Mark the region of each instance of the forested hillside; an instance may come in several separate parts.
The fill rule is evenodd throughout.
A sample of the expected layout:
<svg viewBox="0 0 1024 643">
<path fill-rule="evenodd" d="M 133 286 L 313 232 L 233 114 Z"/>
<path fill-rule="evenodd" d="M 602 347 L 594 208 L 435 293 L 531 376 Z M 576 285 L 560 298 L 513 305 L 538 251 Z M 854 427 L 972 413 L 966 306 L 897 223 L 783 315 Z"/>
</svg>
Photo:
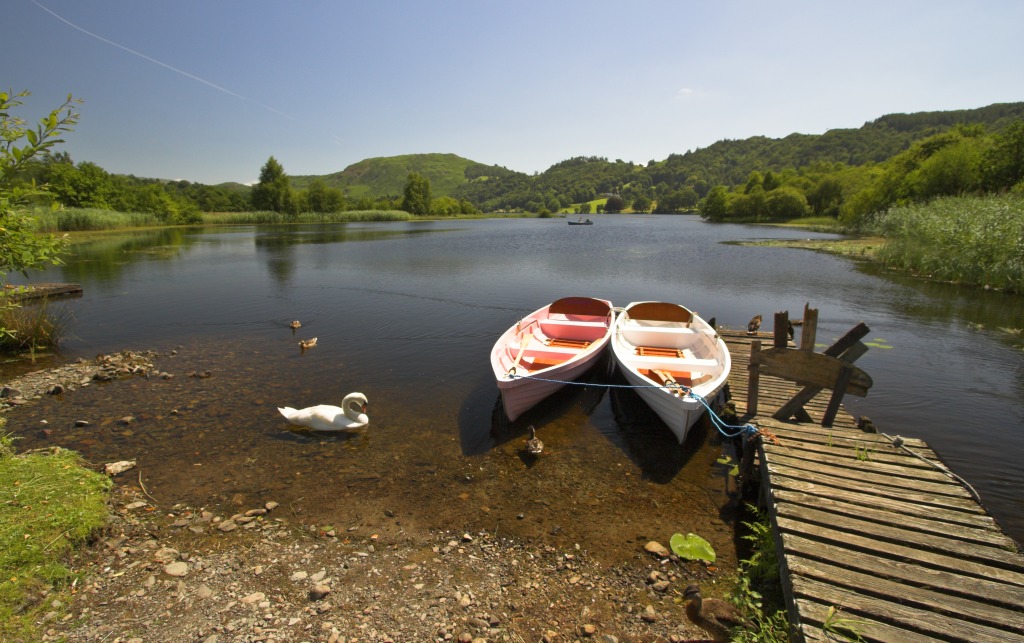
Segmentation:
<svg viewBox="0 0 1024 643">
<path fill-rule="evenodd" d="M 536 176 L 515 175 L 481 184 L 465 185 L 456 190 L 455 196 L 468 199 L 483 210 L 516 209 L 536 210 L 538 203 L 553 211 L 556 200 L 563 208 L 569 203 L 580 203 L 586 194 L 625 193 L 626 198 L 643 191 L 650 200 L 663 202 L 670 197 L 681 198 L 680 191 L 692 190 L 702 199 L 714 185 L 734 186 L 746 183 L 752 172 L 767 173 L 812 166 L 830 166 L 837 163 L 850 166 L 880 163 L 909 148 L 913 143 L 960 125 L 980 125 L 989 133 L 1001 132 L 1013 121 L 1024 118 L 1024 102 L 994 105 L 972 110 L 886 115 L 855 129 L 834 129 L 819 135 L 793 134 L 779 140 L 760 136 L 740 140 L 724 140 L 702 149 L 671 155 L 665 160 L 649 162 L 645 168 L 639 169 L 627 163 L 598 158 L 578 158 L 563 162 Z M 685 204 L 693 201 L 691 197 L 682 199 Z"/>
<path fill-rule="evenodd" d="M 370 158 L 351 165 L 339 172 L 322 176 L 290 176 L 292 185 L 297 190 L 306 189 L 314 179 L 321 179 L 326 186 L 341 189 L 349 199 L 392 197 L 401 195 L 411 171 L 429 178 L 434 196 L 451 196 L 458 187 L 466 183 L 515 174 L 512 170 L 496 166 L 489 166 L 452 154 L 411 154 L 398 156 Z"/>
</svg>

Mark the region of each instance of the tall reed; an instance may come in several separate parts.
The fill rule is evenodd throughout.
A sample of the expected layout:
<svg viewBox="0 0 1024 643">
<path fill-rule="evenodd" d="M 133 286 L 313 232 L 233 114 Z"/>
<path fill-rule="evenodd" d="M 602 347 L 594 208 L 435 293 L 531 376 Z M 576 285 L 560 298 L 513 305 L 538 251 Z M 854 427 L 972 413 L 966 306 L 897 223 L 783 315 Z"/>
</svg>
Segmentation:
<svg viewBox="0 0 1024 643">
<path fill-rule="evenodd" d="M 134 212 L 127 213 L 95 208 L 67 208 L 58 210 L 38 209 L 34 211 L 39 231 L 50 233 L 85 231 L 95 231 L 166 225 L 155 215 L 150 213 Z"/>
<path fill-rule="evenodd" d="M 980 197 L 951 197 L 938 199 L 928 203 L 895 207 L 875 216 L 873 229 L 888 240 L 877 256 L 884 264 L 926 276 L 932 279 L 993 288 L 1015 293 L 1024 293 L 1024 198 L 1018 195 L 1008 194 Z"/>
<path fill-rule="evenodd" d="M 228 213 L 204 213 L 203 222 L 209 224 L 226 224 L 230 225 L 247 224 L 325 223 L 363 222 L 376 221 L 408 221 L 413 217 L 409 213 L 401 211 L 366 210 L 368 211 L 345 211 L 333 213 L 315 213 L 309 212 L 296 215 L 288 215 L 284 213 L 264 211 Z"/>
<path fill-rule="evenodd" d="M 56 347 L 64 336 L 71 320 L 71 314 L 67 306 L 50 306 L 45 298 L 23 304 L 19 304 L 9 300 L 5 297 L 0 297 L 0 352 L 13 353 Z"/>
</svg>

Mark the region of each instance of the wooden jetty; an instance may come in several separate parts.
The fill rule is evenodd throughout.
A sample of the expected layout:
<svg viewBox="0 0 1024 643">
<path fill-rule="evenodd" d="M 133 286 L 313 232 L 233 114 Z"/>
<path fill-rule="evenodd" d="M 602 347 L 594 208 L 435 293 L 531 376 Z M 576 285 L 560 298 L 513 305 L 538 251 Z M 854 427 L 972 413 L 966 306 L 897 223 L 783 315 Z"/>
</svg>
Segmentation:
<svg viewBox="0 0 1024 643">
<path fill-rule="evenodd" d="M 794 640 L 935 641 L 1024 641 L 1024 555 L 987 512 L 968 484 L 945 467 L 938 455 L 919 439 L 897 436 L 900 427 L 874 427 L 849 415 L 820 381 L 800 381 L 766 374 L 756 343 L 773 341 L 778 349 L 781 337 L 720 329 L 734 360 L 729 385 L 741 422 L 752 422 L 765 432 L 756 439 L 762 497 L 770 517 L 780 561 L 780 572 Z M 833 372 L 843 393 L 855 375 L 851 360 L 864 353 L 857 339 L 846 341 L 848 363 Z"/>
<path fill-rule="evenodd" d="M 82 294 L 83 290 L 81 285 L 77 284 L 53 283 L 42 283 L 22 286 L 6 286 L 0 294 L 1 295 L 15 301 L 22 301 L 62 296 L 77 296 Z"/>
</svg>

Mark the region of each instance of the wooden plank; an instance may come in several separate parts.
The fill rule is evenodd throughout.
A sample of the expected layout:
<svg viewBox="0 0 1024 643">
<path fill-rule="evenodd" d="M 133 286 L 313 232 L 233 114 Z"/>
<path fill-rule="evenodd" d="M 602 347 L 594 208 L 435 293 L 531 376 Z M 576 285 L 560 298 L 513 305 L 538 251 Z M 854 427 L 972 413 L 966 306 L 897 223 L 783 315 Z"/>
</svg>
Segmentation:
<svg viewBox="0 0 1024 643">
<path fill-rule="evenodd" d="M 842 337 L 824 351 L 824 354 L 834 357 L 841 357 L 845 353 L 870 332 L 870 330 L 864 322 L 860 322 Z"/>
<path fill-rule="evenodd" d="M 794 575 L 793 584 L 795 593 L 801 597 L 812 598 L 826 605 L 835 605 L 847 612 L 849 618 L 855 618 L 859 615 L 871 616 L 880 621 L 903 627 L 912 632 L 930 635 L 945 640 L 958 640 L 976 643 L 1005 643 L 1011 640 L 1023 640 L 1014 633 L 961 620 L 941 614 L 905 606 L 898 603 L 834 587 L 816 580 Z"/>
<path fill-rule="evenodd" d="M 787 552 L 807 558 L 822 560 L 826 562 L 841 561 L 844 566 L 856 570 L 872 573 L 879 576 L 924 587 L 936 587 L 965 596 L 972 596 L 1009 608 L 1018 608 L 1024 604 L 1024 587 L 999 582 L 985 578 L 964 575 L 956 572 L 893 558 L 883 557 L 875 553 L 867 553 L 790 534 L 786 538 Z"/>
<path fill-rule="evenodd" d="M 748 369 L 749 377 L 747 400 L 747 408 L 749 413 L 756 413 L 758 407 L 759 385 L 760 375 L 758 369 Z M 760 351 L 761 343 L 759 340 L 755 340 L 750 343 L 750 347 L 751 361 L 756 353 Z"/>
<path fill-rule="evenodd" d="M 912 502 L 924 505 L 981 514 L 985 511 L 971 498 L 957 498 L 949 496 L 937 496 L 931 493 L 922 493 L 888 485 L 879 485 L 868 483 L 857 484 L 854 490 L 884 497 L 899 501 Z M 846 489 L 852 489 L 848 480 L 839 480 L 832 476 L 820 474 L 816 472 L 797 467 L 787 466 L 772 462 L 767 462 L 762 458 L 767 471 L 773 478 L 781 476 L 797 479 L 823 485 L 836 486 Z"/>
<path fill-rule="evenodd" d="M 844 395 L 853 375 L 854 366 L 850 365 L 845 365 L 841 369 L 832 387 L 833 392 L 821 422 L 822 427 L 831 427 L 834 422 Z"/>
<path fill-rule="evenodd" d="M 945 520 L 926 516 L 912 516 L 900 511 L 893 511 L 882 508 L 853 504 L 822 496 L 795 491 L 789 491 L 775 488 L 772 493 L 776 501 L 791 503 L 806 507 L 830 511 L 837 515 L 852 517 L 858 517 L 875 522 L 912 531 L 928 533 L 941 536 L 948 535 L 983 546 L 992 546 L 1011 550 L 1016 545 L 1013 540 L 998 530 L 991 528 L 949 525 Z"/>
<path fill-rule="evenodd" d="M 835 486 L 819 484 L 792 477 L 779 476 L 772 479 L 772 493 L 776 495 L 780 492 L 791 491 L 832 498 L 851 505 L 869 507 L 910 516 L 926 517 L 949 523 L 954 527 L 960 525 L 972 528 L 999 531 L 994 518 L 984 513 L 963 511 L 909 502 L 903 497 L 896 499 Z"/>
<path fill-rule="evenodd" d="M 897 478 L 906 478 L 914 480 L 928 481 L 943 484 L 956 484 L 950 476 L 922 462 L 917 461 L 921 466 L 907 466 L 898 462 L 888 462 L 874 459 L 875 453 L 869 450 L 866 444 L 854 445 L 854 449 L 836 449 L 834 454 L 824 453 L 819 450 L 804 450 L 801 445 L 791 447 L 788 442 L 778 446 L 773 445 L 769 454 L 804 460 L 809 466 L 818 467 L 823 465 L 856 470 L 849 473 L 858 477 L 862 471 Z M 918 460 L 910 457 L 895 455 L 906 460 Z M 891 480 L 891 484 L 902 484 L 900 480 Z"/>
<path fill-rule="evenodd" d="M 862 640 L 872 643 L 935 643 L 935 637 L 908 630 L 902 627 L 894 626 L 863 615 L 851 615 L 842 610 L 833 618 L 852 620 L 856 632 Z M 802 624 L 801 630 L 806 640 L 835 642 L 842 641 L 841 630 L 829 634 L 820 627 L 828 617 L 828 609 L 833 606 L 815 601 L 809 598 L 801 598 L 796 600 L 802 615 L 806 619 Z M 856 640 L 851 635 L 849 639 Z"/>
<path fill-rule="evenodd" d="M 872 462 L 904 467 L 911 470 L 938 471 L 934 466 L 901 450 L 893 450 L 889 441 L 881 436 L 874 440 L 875 434 L 859 434 L 865 437 L 857 440 L 834 438 L 831 445 L 826 439 L 811 441 L 804 438 L 804 434 L 789 434 L 768 428 L 781 441 L 781 445 L 785 447 L 793 454 L 810 460 L 819 456 L 841 459 L 856 459 L 858 451 L 868 451 Z"/>
<path fill-rule="evenodd" d="M 851 534 L 878 541 L 877 547 L 883 550 L 891 544 L 911 546 L 915 548 L 948 553 L 965 561 L 972 560 L 985 563 L 993 568 L 997 566 L 1016 573 L 1019 579 L 1024 579 L 1024 559 L 1016 553 L 995 547 L 987 547 L 964 542 L 954 538 L 909 531 L 863 520 L 835 515 L 828 512 L 784 503 L 777 508 L 779 516 L 805 524 L 810 524 L 829 529 L 835 533 L 842 533 L 843 539 Z"/>
<path fill-rule="evenodd" d="M 838 587 L 844 587 L 858 593 L 867 593 L 882 599 L 923 610 L 957 616 L 973 622 L 1024 635 L 1024 619 L 1019 612 L 942 592 L 887 580 L 878 576 L 848 569 L 819 560 L 813 561 L 797 556 L 791 556 L 789 562 L 790 572 Z"/>
<path fill-rule="evenodd" d="M 850 365 L 839 358 L 820 353 L 782 348 L 769 348 L 760 351 L 751 357 L 751 366 L 759 369 L 761 374 L 784 378 L 800 385 L 832 389 L 843 368 L 848 367 L 852 370 L 845 392 L 860 397 L 865 397 L 873 382 L 869 375 L 861 369 Z"/>
<path fill-rule="evenodd" d="M 968 490 L 949 479 L 942 481 L 933 481 L 910 478 L 894 479 L 892 475 L 885 471 L 874 473 L 881 465 L 858 467 L 847 467 L 831 465 L 827 463 L 816 463 L 791 456 L 770 445 L 765 445 L 765 451 L 768 463 L 803 470 L 812 470 L 820 474 L 848 480 L 851 486 L 858 487 L 868 483 L 878 486 L 893 487 L 910 491 L 928 493 L 974 501 Z"/>
<path fill-rule="evenodd" d="M 764 426 L 783 439 L 792 439 L 803 448 L 820 445 L 833 446 L 839 448 L 852 448 L 856 445 L 863 446 L 880 447 L 876 451 L 891 446 L 891 441 L 880 433 L 866 433 L 858 429 L 837 426 L 824 430 L 816 425 L 803 425 L 776 421 L 765 418 L 757 418 L 757 426 Z M 903 438 L 904 444 L 926 458 L 941 464 L 941 460 L 922 440 L 910 438 Z M 930 466 L 914 457 L 907 457 L 908 461 L 916 461 L 925 466 Z M 900 451 L 895 451 L 892 453 L 910 455 Z"/>
</svg>

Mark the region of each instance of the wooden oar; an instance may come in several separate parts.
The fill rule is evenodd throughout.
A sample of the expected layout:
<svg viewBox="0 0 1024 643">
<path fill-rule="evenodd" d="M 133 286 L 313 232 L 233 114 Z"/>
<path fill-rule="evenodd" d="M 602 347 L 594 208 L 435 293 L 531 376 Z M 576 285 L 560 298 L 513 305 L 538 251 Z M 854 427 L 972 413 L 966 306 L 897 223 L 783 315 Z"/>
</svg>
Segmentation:
<svg viewBox="0 0 1024 643">
<path fill-rule="evenodd" d="M 511 373 L 516 370 L 523 355 L 527 346 L 532 338 L 532 333 L 530 334 L 523 335 L 520 341 L 520 349 L 513 363 L 508 372 Z"/>
</svg>

